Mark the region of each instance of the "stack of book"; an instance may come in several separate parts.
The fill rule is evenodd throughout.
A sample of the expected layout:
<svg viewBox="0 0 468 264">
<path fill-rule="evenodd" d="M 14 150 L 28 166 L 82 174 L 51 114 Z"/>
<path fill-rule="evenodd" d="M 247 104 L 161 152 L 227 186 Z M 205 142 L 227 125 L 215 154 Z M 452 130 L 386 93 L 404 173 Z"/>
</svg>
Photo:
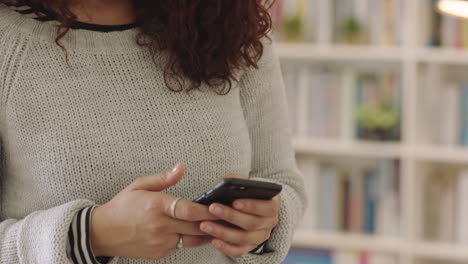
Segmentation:
<svg viewBox="0 0 468 264">
<path fill-rule="evenodd" d="M 462 19 L 447 15 L 444 15 L 436 11 L 435 5 L 437 1 L 435 0 L 425 0 L 425 8 L 422 9 L 427 16 L 424 21 L 429 27 L 429 37 L 427 40 L 427 44 L 430 46 L 438 46 L 450 48 L 464 48 L 468 47 L 468 20 Z"/>
<path fill-rule="evenodd" d="M 284 67 L 285 84 L 287 88 L 291 117 L 297 121 L 293 122 L 293 131 L 295 135 L 318 137 L 337 137 L 339 133 L 340 101 L 340 88 L 338 75 L 326 68 L 320 69 L 311 69 L 303 65 L 289 65 Z"/>
<path fill-rule="evenodd" d="M 394 264 L 398 263 L 396 257 L 394 256 L 383 254 L 372 253 L 357 251 L 349 251 L 339 250 L 335 251 L 304 248 L 291 248 L 288 255 L 282 264 Z"/>
<path fill-rule="evenodd" d="M 464 168 L 460 169 L 452 168 L 436 168 L 431 170 L 431 174 L 427 177 L 425 189 L 425 234 L 427 239 L 448 242 L 453 242 L 461 244 L 468 244 L 468 209 L 468 169 Z"/>
<path fill-rule="evenodd" d="M 392 71 L 380 71 L 358 72 L 346 69 L 342 70 L 333 69 L 324 67 L 320 68 L 294 64 L 283 64 L 284 81 L 288 99 L 290 117 L 293 134 L 298 137 L 341 138 L 347 140 L 358 139 L 395 141 L 400 140 L 401 84 L 399 74 Z"/>
<path fill-rule="evenodd" d="M 377 160 L 373 166 L 333 166 L 304 160 L 297 163 L 304 176 L 309 195 L 310 207 L 306 213 L 301 228 L 305 229 L 315 229 L 332 232 L 348 232 L 374 234 L 394 237 L 400 235 L 400 160 Z"/>
<path fill-rule="evenodd" d="M 423 75 L 424 86 L 420 96 L 421 102 L 421 122 L 423 123 L 422 132 L 429 134 L 427 141 L 432 143 L 450 146 L 468 146 L 468 82 L 459 84 L 456 80 L 445 82 L 441 76 L 440 68 L 436 66 L 428 66 Z"/>
<path fill-rule="evenodd" d="M 365 44 L 391 46 L 401 45 L 402 41 L 402 29 L 405 23 L 403 14 L 406 2 L 405 0 L 333 0 L 334 16 L 334 23 L 335 40 L 337 43 L 356 44 Z"/>
</svg>

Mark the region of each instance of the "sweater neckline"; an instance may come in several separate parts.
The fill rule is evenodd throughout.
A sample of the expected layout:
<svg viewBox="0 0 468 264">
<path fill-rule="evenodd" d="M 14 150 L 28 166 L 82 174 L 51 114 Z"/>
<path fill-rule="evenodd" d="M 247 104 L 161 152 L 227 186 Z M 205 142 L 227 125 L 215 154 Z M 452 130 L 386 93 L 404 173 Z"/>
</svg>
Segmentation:
<svg viewBox="0 0 468 264">
<path fill-rule="evenodd" d="M 142 51 L 145 47 L 139 46 L 136 42 L 136 38 L 139 31 L 139 27 L 133 27 L 120 31 L 102 32 L 83 29 L 70 29 L 60 41 L 69 53 L 73 51 L 91 53 L 104 54 L 117 54 L 137 52 Z M 57 29 L 60 23 L 54 20 L 44 22 L 36 20 L 18 13 L 4 4 L 0 4 L 0 25 L 6 25 L 16 29 L 21 32 L 26 34 L 35 39 L 55 45 L 55 40 L 57 36 Z"/>
<path fill-rule="evenodd" d="M 136 27 L 135 23 L 126 24 L 112 25 L 106 25 L 87 23 L 79 21 L 76 21 L 73 26 L 72 28 L 75 29 L 83 29 L 87 30 L 104 32 L 121 31 L 127 30 Z"/>
<path fill-rule="evenodd" d="M 106 32 L 117 31 L 121 31 L 129 29 L 137 26 L 136 23 L 121 24 L 115 25 L 107 25 L 88 23 L 79 21 L 75 21 L 71 28 L 74 29 L 84 29 L 88 30 Z M 23 0 L 23 5 L 31 9 L 40 13 L 44 14 L 44 18 L 48 21 L 55 20 L 53 13 L 46 10 L 41 7 L 36 5 L 29 0 Z M 36 17 L 35 20 L 39 20 Z M 40 20 L 43 21 L 45 20 Z"/>
</svg>

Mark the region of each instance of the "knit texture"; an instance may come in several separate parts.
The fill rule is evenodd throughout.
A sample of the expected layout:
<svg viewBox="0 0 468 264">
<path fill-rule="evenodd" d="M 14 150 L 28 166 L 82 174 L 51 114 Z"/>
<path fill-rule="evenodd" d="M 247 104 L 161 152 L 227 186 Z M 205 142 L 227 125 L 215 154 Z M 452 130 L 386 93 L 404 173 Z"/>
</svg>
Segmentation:
<svg viewBox="0 0 468 264">
<path fill-rule="evenodd" d="M 41 22 L 24 16 L 0 4 L 0 131 L 2 162 L 0 178 L 0 263 L 71 263 L 66 254 L 67 232 L 74 215 L 84 207 L 106 203 L 138 177 L 153 174 L 171 168 L 179 161 L 187 164 L 184 179 L 164 192 L 179 197 L 191 200 L 212 187 L 220 177 L 234 173 L 254 179 L 282 183 L 280 219 L 266 247 L 275 251 L 261 255 L 250 254 L 236 259 L 225 256 L 209 245 L 191 249 L 182 249 L 161 260 L 130 259 L 122 257 L 115 257 L 111 263 L 217 264 L 230 263 L 255 264 L 279 264 L 287 254 L 295 227 L 301 219 L 306 205 L 302 176 L 297 168 L 292 147 L 284 87 L 278 60 L 270 42 L 264 41 L 265 50 L 258 69 L 250 68 L 239 73 L 240 80 L 227 95 L 221 96 L 204 86 L 198 91 L 175 93 L 165 87 L 163 79 L 163 63 L 153 64 L 149 50 L 134 43 L 138 29 L 107 33 L 78 30 L 71 30 L 62 41 L 68 51 L 71 68 L 67 66 L 63 52 L 55 43 L 57 21 Z M 158 62 L 165 62 L 168 55 L 162 52 L 157 57 Z"/>
</svg>

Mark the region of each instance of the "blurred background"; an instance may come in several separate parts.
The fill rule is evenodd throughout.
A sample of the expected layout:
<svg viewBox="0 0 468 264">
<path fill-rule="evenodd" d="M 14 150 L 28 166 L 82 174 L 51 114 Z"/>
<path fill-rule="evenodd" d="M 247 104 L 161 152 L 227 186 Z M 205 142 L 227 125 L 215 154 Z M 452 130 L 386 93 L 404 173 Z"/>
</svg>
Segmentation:
<svg viewBox="0 0 468 264">
<path fill-rule="evenodd" d="M 290 120 L 298 165 L 304 175 L 310 203 L 303 222 L 297 229 L 293 246 L 284 264 L 455 264 L 468 263 L 468 50 L 468 19 L 461 17 L 468 13 L 468 1 L 456 0 L 278 0 L 271 10 L 275 26 L 276 51 L 280 57 L 289 105 Z M 448 7 L 441 12 L 443 3 Z"/>
</svg>

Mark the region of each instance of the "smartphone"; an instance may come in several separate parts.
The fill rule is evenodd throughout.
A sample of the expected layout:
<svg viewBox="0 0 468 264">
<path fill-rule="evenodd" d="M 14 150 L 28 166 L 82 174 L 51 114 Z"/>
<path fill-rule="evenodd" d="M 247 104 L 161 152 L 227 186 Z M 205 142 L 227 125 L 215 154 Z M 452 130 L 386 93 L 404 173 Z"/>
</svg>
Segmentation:
<svg viewBox="0 0 468 264">
<path fill-rule="evenodd" d="M 204 205 L 209 205 L 213 203 L 220 203 L 227 206 L 231 206 L 233 201 L 240 199 L 250 199 L 269 200 L 281 192 L 282 186 L 278 184 L 261 181 L 235 178 L 225 178 L 214 186 L 211 190 L 201 195 L 193 201 Z"/>
</svg>

